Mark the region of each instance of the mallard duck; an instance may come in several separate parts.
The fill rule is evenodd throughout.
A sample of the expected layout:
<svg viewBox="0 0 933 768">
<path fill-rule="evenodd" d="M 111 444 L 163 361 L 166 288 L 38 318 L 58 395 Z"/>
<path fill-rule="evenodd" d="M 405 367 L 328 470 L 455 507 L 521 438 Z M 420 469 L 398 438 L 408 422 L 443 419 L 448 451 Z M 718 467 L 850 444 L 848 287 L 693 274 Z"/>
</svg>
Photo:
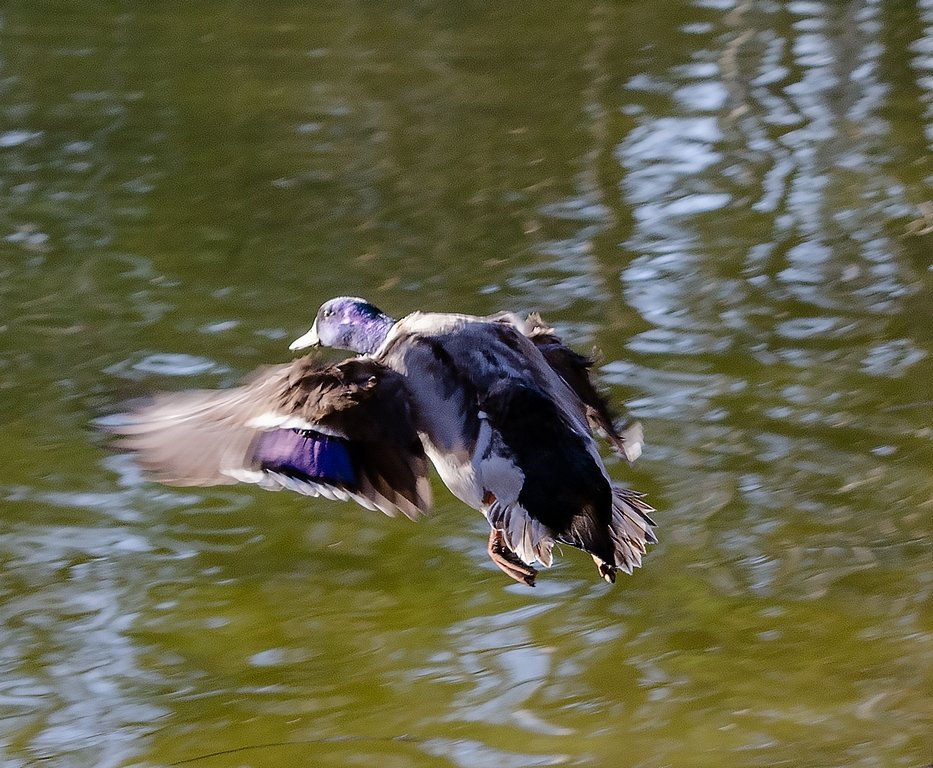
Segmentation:
<svg viewBox="0 0 933 768">
<path fill-rule="evenodd" d="M 416 312 L 396 321 L 362 298 L 339 297 L 322 304 L 309 331 L 289 345 L 292 350 L 321 346 L 353 351 L 358 355 L 332 365 L 310 356 L 258 371 L 249 382 L 235 389 L 164 394 L 128 413 L 113 430 L 122 435 L 120 442 L 156 480 L 179 485 L 205 485 L 242 482 L 334 499 L 353 500 L 370 509 L 417 518 L 432 507 L 428 459 L 456 498 L 485 515 L 491 529 L 487 550 L 492 561 L 513 580 L 534 587 L 537 571 L 532 564 L 552 565 L 554 543 L 564 543 L 590 553 L 602 578 L 614 583 L 617 571 L 631 573 L 655 538 L 650 508 L 640 493 L 611 482 L 593 434 L 601 435 L 624 457 L 633 462 L 641 452 L 642 432 L 637 422 L 619 431 L 589 377 L 592 360 L 569 349 L 536 313 L 525 318 L 509 312 L 481 318 L 462 314 Z"/>
</svg>

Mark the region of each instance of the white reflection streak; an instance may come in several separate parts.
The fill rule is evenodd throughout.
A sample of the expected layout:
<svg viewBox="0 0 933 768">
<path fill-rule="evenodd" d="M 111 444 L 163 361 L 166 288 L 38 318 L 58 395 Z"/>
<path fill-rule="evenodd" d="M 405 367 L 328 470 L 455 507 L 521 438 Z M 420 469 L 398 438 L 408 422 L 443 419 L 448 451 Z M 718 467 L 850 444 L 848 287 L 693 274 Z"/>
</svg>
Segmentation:
<svg viewBox="0 0 933 768">
<path fill-rule="evenodd" d="M 139 688 L 163 682 L 140 664 L 137 645 L 128 633 L 138 617 L 127 584 L 138 583 L 138 574 L 126 575 L 158 546 L 140 527 L 138 504 L 140 472 L 124 455 L 115 455 L 103 463 L 120 476 L 118 492 L 42 492 L 27 486 L 0 488 L 0 495 L 8 504 L 27 503 L 42 508 L 99 513 L 98 523 L 65 525 L 36 523 L 6 531 L 1 553 L 6 579 L 16 586 L 0 605 L 0 625 L 10 629 L 0 650 L 3 678 L 0 682 L 0 703 L 7 711 L 0 735 L 37 760 L 68 758 L 68 765 L 101 768 L 124 765 L 139 753 L 141 741 L 164 712 Z M 166 510 L 192 504 L 192 495 L 170 491 L 147 495 L 147 503 Z"/>
<path fill-rule="evenodd" d="M 140 697 L 133 696 L 126 687 L 146 681 L 146 675 L 138 665 L 136 644 L 126 635 L 136 616 L 129 610 L 117 567 L 126 554 L 127 541 L 119 528 L 87 528 L 51 526 L 5 535 L 6 572 L 20 584 L 16 595 L 0 606 L 0 625 L 16 628 L 5 639 L 3 654 L 4 683 L 0 686 L 0 700 L 9 713 L 5 719 L 6 742 L 19 742 L 23 751 L 38 760 L 68 758 L 68 765 L 103 767 L 123 765 L 138 752 L 140 740 L 163 712 Z M 131 542 L 130 549 L 139 548 L 139 542 Z"/>
<path fill-rule="evenodd" d="M 917 53 L 912 63 L 917 71 L 917 83 L 919 88 L 924 91 L 926 108 L 925 114 L 926 120 L 925 131 L 929 150 L 933 154 L 933 0 L 919 0 L 922 22 L 924 26 L 924 34 L 922 38 L 914 43 L 912 47 Z"/>
<path fill-rule="evenodd" d="M 534 714 L 530 705 L 534 696 L 548 681 L 552 672 L 552 649 L 535 645 L 525 625 L 534 616 L 548 610 L 548 605 L 536 605 L 495 615 L 471 619 L 454 626 L 451 631 L 456 637 L 454 644 L 459 650 L 457 661 L 462 668 L 457 673 L 457 677 L 474 681 L 474 688 L 463 695 L 458 707 L 457 719 L 490 724 L 512 723 L 532 732 L 553 735 L 568 735 L 570 730 L 546 722 Z"/>
<path fill-rule="evenodd" d="M 822 2 L 792 3 L 787 8 L 798 20 L 787 33 L 777 24 L 779 12 L 743 3 L 722 17 L 731 38 L 719 56 L 719 72 L 704 59 L 714 55 L 707 50 L 694 52 L 691 64 L 673 67 L 667 82 L 653 83 L 649 91 L 673 94 L 684 114 L 648 116 L 619 144 L 616 155 L 625 172 L 623 190 L 637 221 L 630 247 L 643 253 L 623 275 L 628 301 L 652 323 L 679 328 L 686 335 L 713 322 L 695 300 L 714 286 L 703 274 L 706 232 L 702 215 L 729 207 L 733 194 L 752 197 L 741 205 L 771 216 L 773 230 L 767 241 L 748 251 L 747 269 L 752 278 L 774 267 L 780 288 L 815 306 L 846 313 L 859 308 L 875 313 L 890 311 L 906 290 L 899 265 L 891 256 L 900 249 L 877 225 L 877 220 L 910 214 L 911 208 L 898 181 L 878 171 L 877 154 L 886 152 L 890 128 L 882 117 L 888 86 L 879 80 L 881 9 L 877 0 L 839 7 Z M 705 107 L 694 98 L 677 98 L 682 92 L 716 94 L 727 91 L 731 106 L 725 114 L 713 96 Z M 838 243 L 845 243 L 861 264 L 838 258 Z M 646 87 L 640 78 L 628 82 L 632 92 Z M 929 21 L 931 0 L 923 0 L 925 17 Z M 696 90 L 718 76 L 717 87 Z M 921 54 L 914 63 L 923 66 L 932 58 Z M 732 304 L 738 296 L 733 289 L 723 299 Z M 933 90 L 933 77 L 921 78 Z M 652 272 L 653 280 L 638 278 Z"/>
</svg>

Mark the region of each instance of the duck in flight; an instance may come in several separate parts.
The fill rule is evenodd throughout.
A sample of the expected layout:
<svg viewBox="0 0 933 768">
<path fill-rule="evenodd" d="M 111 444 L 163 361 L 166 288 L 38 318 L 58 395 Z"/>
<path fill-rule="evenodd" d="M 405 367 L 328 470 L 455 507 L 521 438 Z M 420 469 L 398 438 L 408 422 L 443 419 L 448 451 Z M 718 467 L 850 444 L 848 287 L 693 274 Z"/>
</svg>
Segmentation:
<svg viewBox="0 0 933 768">
<path fill-rule="evenodd" d="M 628 573 L 641 564 L 647 544 L 656 542 L 650 508 L 641 494 L 611 481 L 593 436 L 598 434 L 631 463 L 641 454 L 642 432 L 637 422 L 619 431 L 589 377 L 592 361 L 568 348 L 536 314 L 523 318 L 510 312 L 486 317 L 447 313 L 414 313 L 396 321 L 362 298 L 339 297 L 322 304 L 310 330 L 290 345 L 292 350 L 321 346 L 350 350 L 358 355 L 332 365 L 310 356 L 258 371 L 249 382 L 235 389 L 164 394 L 126 415 L 112 430 L 121 435 L 119 445 L 135 453 L 139 464 L 156 479 L 170 484 L 198 486 L 244 482 L 275 490 L 286 489 L 312 496 L 355 501 L 367 508 L 417 518 L 432 508 L 428 459 L 456 498 L 484 514 L 491 528 L 487 552 L 494 563 L 512 579 L 534 587 L 537 572 L 532 563 L 551 566 L 556 542 L 590 553 L 602 578 L 614 583 L 617 571 Z"/>
</svg>

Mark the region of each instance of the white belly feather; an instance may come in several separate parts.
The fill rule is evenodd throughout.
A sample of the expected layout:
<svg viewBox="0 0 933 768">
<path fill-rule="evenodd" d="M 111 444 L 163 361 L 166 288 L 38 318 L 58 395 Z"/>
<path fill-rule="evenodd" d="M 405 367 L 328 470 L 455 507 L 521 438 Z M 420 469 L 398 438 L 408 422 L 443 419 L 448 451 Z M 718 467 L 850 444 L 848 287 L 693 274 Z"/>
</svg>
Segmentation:
<svg viewBox="0 0 933 768">
<path fill-rule="evenodd" d="M 491 494 L 504 505 L 511 505 L 516 503 L 524 481 L 524 474 L 512 459 L 497 450 L 501 443 L 484 414 L 480 411 L 480 427 L 475 449 L 468 458 L 462 454 L 454 454 L 437 448 L 427 435 L 422 435 L 427 454 L 444 482 L 454 495 L 468 505 L 485 513 L 488 502 L 487 492 Z"/>
</svg>

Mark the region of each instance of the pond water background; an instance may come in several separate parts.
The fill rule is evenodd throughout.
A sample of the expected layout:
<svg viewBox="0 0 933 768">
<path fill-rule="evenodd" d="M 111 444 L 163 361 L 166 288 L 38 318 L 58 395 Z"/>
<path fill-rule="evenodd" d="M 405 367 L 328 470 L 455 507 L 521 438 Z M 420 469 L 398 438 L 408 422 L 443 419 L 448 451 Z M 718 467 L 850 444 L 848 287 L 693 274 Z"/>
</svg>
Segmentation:
<svg viewBox="0 0 933 768">
<path fill-rule="evenodd" d="M 933 233 L 933 2 L 929 0 L 680 0 L 535 4 L 239 2 L 158 3 L 9 1 L 0 8 L 0 683 L 0 758 L 3 766 L 489 766 L 916 766 L 933 763 Z M 540 310 L 578 349 L 601 348 L 599 379 L 617 406 L 625 402 L 646 427 L 646 453 L 633 470 L 616 461 L 611 474 L 650 494 L 661 528 L 643 569 L 612 587 L 597 581 L 590 559 L 568 549 L 533 591 L 509 583 L 485 558 L 485 522 L 435 483 L 437 514 L 417 525 L 338 503 L 242 488 L 179 491 L 145 482 L 126 458 L 109 454 L 90 422 L 120 399 L 154 389 L 229 386 L 258 365 L 288 359 L 287 342 L 306 329 L 319 302 L 339 293 L 362 294 L 397 316 L 417 308 L 473 312 Z"/>
</svg>

